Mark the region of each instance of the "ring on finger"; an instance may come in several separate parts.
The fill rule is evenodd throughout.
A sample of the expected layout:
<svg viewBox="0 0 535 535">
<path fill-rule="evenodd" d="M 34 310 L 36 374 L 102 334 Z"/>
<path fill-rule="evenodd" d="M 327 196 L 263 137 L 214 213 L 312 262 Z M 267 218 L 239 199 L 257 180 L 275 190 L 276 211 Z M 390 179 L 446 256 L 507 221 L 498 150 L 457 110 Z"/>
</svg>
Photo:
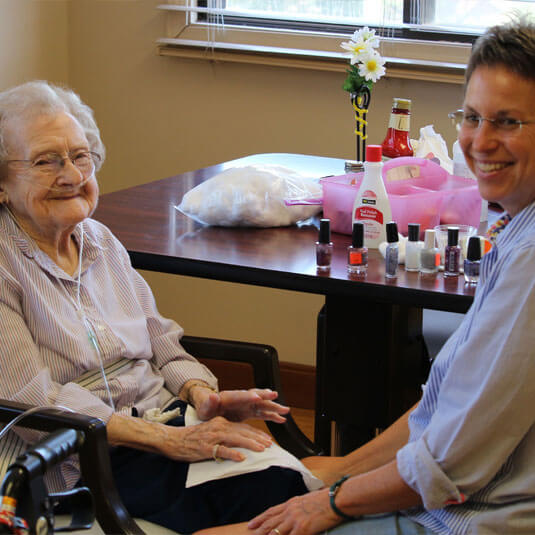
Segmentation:
<svg viewBox="0 0 535 535">
<path fill-rule="evenodd" d="M 281 533 L 278 528 L 274 528 L 270 531 L 275 535 L 281 535 Z"/>
<path fill-rule="evenodd" d="M 212 449 L 212 456 L 213 460 L 217 463 L 219 463 L 223 462 L 223 459 L 217 456 L 217 453 L 220 446 L 220 444 L 215 444 Z"/>
</svg>

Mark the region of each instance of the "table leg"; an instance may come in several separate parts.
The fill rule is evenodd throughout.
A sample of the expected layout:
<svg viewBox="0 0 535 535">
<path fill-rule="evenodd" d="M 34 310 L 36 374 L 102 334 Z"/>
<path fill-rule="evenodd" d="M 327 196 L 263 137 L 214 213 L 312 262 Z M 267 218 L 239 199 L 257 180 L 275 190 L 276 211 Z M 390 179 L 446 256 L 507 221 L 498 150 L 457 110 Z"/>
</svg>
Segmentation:
<svg viewBox="0 0 535 535">
<path fill-rule="evenodd" d="M 315 442 L 327 452 L 331 450 L 331 421 L 336 423 L 333 454 L 341 455 L 353 450 L 375 436 L 377 429 L 383 429 L 392 423 L 417 401 L 421 394 L 421 385 L 428 373 L 429 361 L 421 330 L 422 310 L 418 308 L 387 304 L 338 296 L 326 296 L 326 303 L 318 317 L 316 428 Z"/>
</svg>

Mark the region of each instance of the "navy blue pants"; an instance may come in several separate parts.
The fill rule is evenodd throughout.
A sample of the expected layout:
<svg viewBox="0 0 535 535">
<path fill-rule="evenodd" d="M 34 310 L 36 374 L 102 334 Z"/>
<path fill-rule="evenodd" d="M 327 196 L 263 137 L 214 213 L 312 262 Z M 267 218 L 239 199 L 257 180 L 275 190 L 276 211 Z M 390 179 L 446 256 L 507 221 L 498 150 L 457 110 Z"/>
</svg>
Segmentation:
<svg viewBox="0 0 535 535">
<path fill-rule="evenodd" d="M 117 447 L 111 453 L 112 469 L 117 488 L 124 504 L 132 516 L 142 518 L 181 533 L 190 533 L 204 528 L 226 524 L 247 521 L 263 511 L 296 495 L 304 494 L 307 490 L 299 473 L 286 468 L 274 467 L 258 472 L 212 481 L 186 489 L 185 484 L 189 464 L 172 460 L 160 455 L 125 447 Z M 183 416 L 169 421 L 166 425 L 184 426 Z M 180 405 L 185 407 L 184 402 L 175 402 L 169 409 Z"/>
</svg>

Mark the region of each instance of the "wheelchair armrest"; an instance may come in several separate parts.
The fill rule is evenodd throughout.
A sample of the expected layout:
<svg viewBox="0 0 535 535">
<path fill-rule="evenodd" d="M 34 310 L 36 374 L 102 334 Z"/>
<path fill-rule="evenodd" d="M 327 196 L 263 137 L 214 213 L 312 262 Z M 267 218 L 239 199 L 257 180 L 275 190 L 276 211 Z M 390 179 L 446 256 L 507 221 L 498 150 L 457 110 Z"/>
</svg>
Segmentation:
<svg viewBox="0 0 535 535">
<path fill-rule="evenodd" d="M 48 432 L 63 428 L 70 428 L 82 431 L 85 437 L 84 443 L 79 452 L 80 463 L 84 482 L 91 491 L 94 500 L 97 519 L 104 532 L 123 535 L 143 535 L 144 533 L 130 516 L 123 504 L 116 489 L 112 474 L 105 424 L 100 419 L 55 408 L 44 408 L 43 410 L 29 415 L 20 421 L 19 426 Z M 0 423 L 7 423 L 20 414 L 31 408 L 30 406 L 5 400 L 0 400 Z"/>
<path fill-rule="evenodd" d="M 197 358 L 247 363 L 252 367 L 255 387 L 272 389 L 279 393 L 278 401 L 284 405 L 285 402 L 280 376 L 278 356 L 276 349 L 268 345 L 244 342 L 231 341 L 201 337 L 183 336 L 181 342 L 186 350 Z M 314 455 L 322 455 L 321 450 L 303 434 L 289 413 L 284 424 L 279 424 L 272 422 L 265 422 L 278 444 L 299 458 Z"/>
</svg>

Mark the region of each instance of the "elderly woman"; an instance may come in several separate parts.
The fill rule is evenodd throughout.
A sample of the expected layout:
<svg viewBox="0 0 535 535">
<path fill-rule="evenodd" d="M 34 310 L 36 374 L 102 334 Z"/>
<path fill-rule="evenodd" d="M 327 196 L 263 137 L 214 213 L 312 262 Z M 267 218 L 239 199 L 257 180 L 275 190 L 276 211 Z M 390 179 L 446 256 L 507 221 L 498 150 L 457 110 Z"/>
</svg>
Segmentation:
<svg viewBox="0 0 535 535">
<path fill-rule="evenodd" d="M 306 491 L 300 474 L 284 468 L 270 468 L 255 475 L 254 486 L 262 486 L 262 493 L 250 492 L 250 476 L 240 476 L 185 489 L 188 463 L 216 457 L 239 462 L 245 457 L 235 447 L 261 452 L 272 443 L 268 435 L 240 422 L 252 416 L 282 422 L 288 409 L 276 403 L 276 392 L 262 390 L 217 392 L 217 379 L 179 345 L 183 330 L 174 322 L 159 315 L 148 285 L 130 265 L 128 254 L 107 228 L 90 218 L 97 204 L 98 188 L 95 174 L 104 161 L 104 149 L 91 111 L 73 92 L 43 82 L 30 82 L 0 94 L 0 328 L 2 335 L 2 354 L 0 364 L 0 397 L 39 406 L 63 406 L 107 421 L 108 440 L 112 447 L 112 464 L 118 489 L 127 507 L 134 514 L 183 533 L 218 524 L 248 520 L 266 508 Z M 13 458 L 37 436 L 19 428 L 0 444 L 0 470 L 3 474 Z M 76 484 L 80 475 L 75 461 L 64 463 L 50 478 L 51 490 L 63 490 Z M 203 423 L 185 428 L 183 424 L 186 401 L 194 406 Z"/>
<path fill-rule="evenodd" d="M 267 511 L 245 526 L 208 530 L 202 534 L 303 535 L 330 533 L 340 535 L 385 534 L 534 534 L 535 526 L 535 274 L 535 25 L 525 22 L 490 28 L 475 44 L 466 73 L 466 89 L 462 113 L 455 114 L 460 126 L 459 139 L 468 164 L 477 177 L 481 197 L 501 205 L 505 212 L 496 228 L 501 230 L 481 265 L 481 276 L 472 307 L 434 361 L 421 401 L 380 436 L 344 458 L 310 458 L 304 462 L 333 486 L 291 500 Z"/>
</svg>

